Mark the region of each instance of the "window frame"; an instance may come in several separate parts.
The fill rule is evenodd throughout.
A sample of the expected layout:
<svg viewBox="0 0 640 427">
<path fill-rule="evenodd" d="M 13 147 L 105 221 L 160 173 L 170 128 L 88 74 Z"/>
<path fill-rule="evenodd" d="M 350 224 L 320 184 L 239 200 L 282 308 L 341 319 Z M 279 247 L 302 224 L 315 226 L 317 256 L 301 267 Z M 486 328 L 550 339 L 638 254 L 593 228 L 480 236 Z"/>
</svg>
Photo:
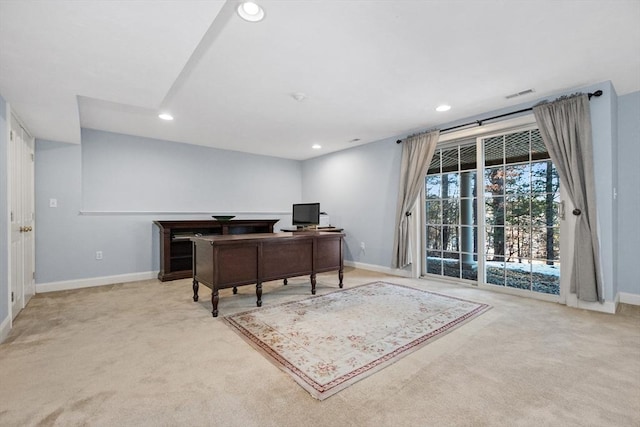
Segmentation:
<svg viewBox="0 0 640 427">
<path fill-rule="evenodd" d="M 472 139 L 476 139 L 476 179 L 477 185 L 481 187 L 484 180 L 484 144 L 478 144 L 479 139 L 485 139 L 503 135 L 508 133 L 533 130 L 538 128 L 535 118 L 531 112 L 511 119 L 441 134 L 436 149 L 444 149 L 457 146 Z M 502 287 L 490 284 L 484 283 L 486 275 L 486 267 L 484 262 L 478 262 L 477 280 L 476 281 L 427 273 L 427 268 L 426 213 L 423 205 L 426 200 L 425 187 L 424 185 L 420 195 L 420 202 L 416 206 L 421 206 L 419 234 L 419 249 L 421 264 L 419 272 L 421 277 L 471 285 L 481 288 L 535 298 L 549 301 L 558 302 L 563 294 L 563 284 L 561 279 L 560 295 L 547 294 L 507 287 Z M 477 236 L 478 260 L 484 255 L 483 249 L 486 244 L 486 231 L 484 227 L 486 220 L 484 209 L 477 209 L 478 234 Z M 481 198 L 478 190 L 478 206 L 485 203 L 484 193 Z M 565 269 L 565 275 L 568 276 L 569 272 Z"/>
</svg>

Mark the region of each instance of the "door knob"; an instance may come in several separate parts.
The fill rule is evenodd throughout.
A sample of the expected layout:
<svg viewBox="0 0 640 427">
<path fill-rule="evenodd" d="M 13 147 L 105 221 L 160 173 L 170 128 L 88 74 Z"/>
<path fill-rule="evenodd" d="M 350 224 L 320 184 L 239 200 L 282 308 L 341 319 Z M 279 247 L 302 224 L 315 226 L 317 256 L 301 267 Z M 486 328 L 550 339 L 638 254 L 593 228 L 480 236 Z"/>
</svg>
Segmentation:
<svg viewBox="0 0 640 427">
<path fill-rule="evenodd" d="M 19 232 L 26 232 L 26 227 L 21 226 L 19 229 Z"/>
</svg>

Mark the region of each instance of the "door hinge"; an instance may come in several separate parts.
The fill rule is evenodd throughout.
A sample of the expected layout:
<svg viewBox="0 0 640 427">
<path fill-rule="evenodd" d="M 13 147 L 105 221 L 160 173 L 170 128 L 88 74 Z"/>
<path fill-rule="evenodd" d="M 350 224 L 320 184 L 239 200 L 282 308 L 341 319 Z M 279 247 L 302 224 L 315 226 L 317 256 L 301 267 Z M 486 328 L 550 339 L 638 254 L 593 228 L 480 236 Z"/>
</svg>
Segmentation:
<svg viewBox="0 0 640 427">
<path fill-rule="evenodd" d="M 13 141 L 13 137 L 14 133 L 12 129 L 10 132 L 10 140 Z"/>
<path fill-rule="evenodd" d="M 32 274 L 32 279 L 34 279 L 34 281 L 36 277 L 35 270 Z"/>
<path fill-rule="evenodd" d="M 14 215 L 13 211 L 11 211 L 10 216 L 10 220 L 12 223 L 14 219 Z"/>
<path fill-rule="evenodd" d="M 14 293 L 12 290 L 11 295 L 11 301 L 13 304 L 14 300 Z"/>
<path fill-rule="evenodd" d="M 34 160 L 34 153 L 32 153 L 30 154 L 31 158 L 32 163 Z"/>
</svg>

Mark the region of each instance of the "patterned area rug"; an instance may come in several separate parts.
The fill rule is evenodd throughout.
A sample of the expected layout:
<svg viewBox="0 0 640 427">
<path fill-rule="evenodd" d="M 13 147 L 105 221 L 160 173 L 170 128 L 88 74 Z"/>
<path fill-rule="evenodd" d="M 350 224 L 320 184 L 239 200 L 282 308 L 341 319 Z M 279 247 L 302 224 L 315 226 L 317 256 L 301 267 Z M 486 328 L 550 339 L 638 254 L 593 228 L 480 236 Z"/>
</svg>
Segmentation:
<svg viewBox="0 0 640 427">
<path fill-rule="evenodd" d="M 394 362 L 432 340 L 443 335 L 490 308 L 486 305 L 385 282 L 376 282 L 302 300 L 273 306 L 259 308 L 225 317 L 229 325 L 269 357 L 315 398 L 322 400 Z"/>
</svg>

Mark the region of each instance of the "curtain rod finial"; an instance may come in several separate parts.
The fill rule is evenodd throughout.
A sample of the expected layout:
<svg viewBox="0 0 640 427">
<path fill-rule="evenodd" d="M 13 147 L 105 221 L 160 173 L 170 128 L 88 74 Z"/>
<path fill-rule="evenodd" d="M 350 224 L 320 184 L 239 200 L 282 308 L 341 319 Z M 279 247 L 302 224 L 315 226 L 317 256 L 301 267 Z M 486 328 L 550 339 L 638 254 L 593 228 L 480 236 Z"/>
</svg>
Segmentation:
<svg viewBox="0 0 640 427">
<path fill-rule="evenodd" d="M 592 96 L 599 97 L 603 94 L 603 92 L 602 90 L 598 90 L 596 91 L 588 94 L 588 98 L 591 99 Z"/>
</svg>

